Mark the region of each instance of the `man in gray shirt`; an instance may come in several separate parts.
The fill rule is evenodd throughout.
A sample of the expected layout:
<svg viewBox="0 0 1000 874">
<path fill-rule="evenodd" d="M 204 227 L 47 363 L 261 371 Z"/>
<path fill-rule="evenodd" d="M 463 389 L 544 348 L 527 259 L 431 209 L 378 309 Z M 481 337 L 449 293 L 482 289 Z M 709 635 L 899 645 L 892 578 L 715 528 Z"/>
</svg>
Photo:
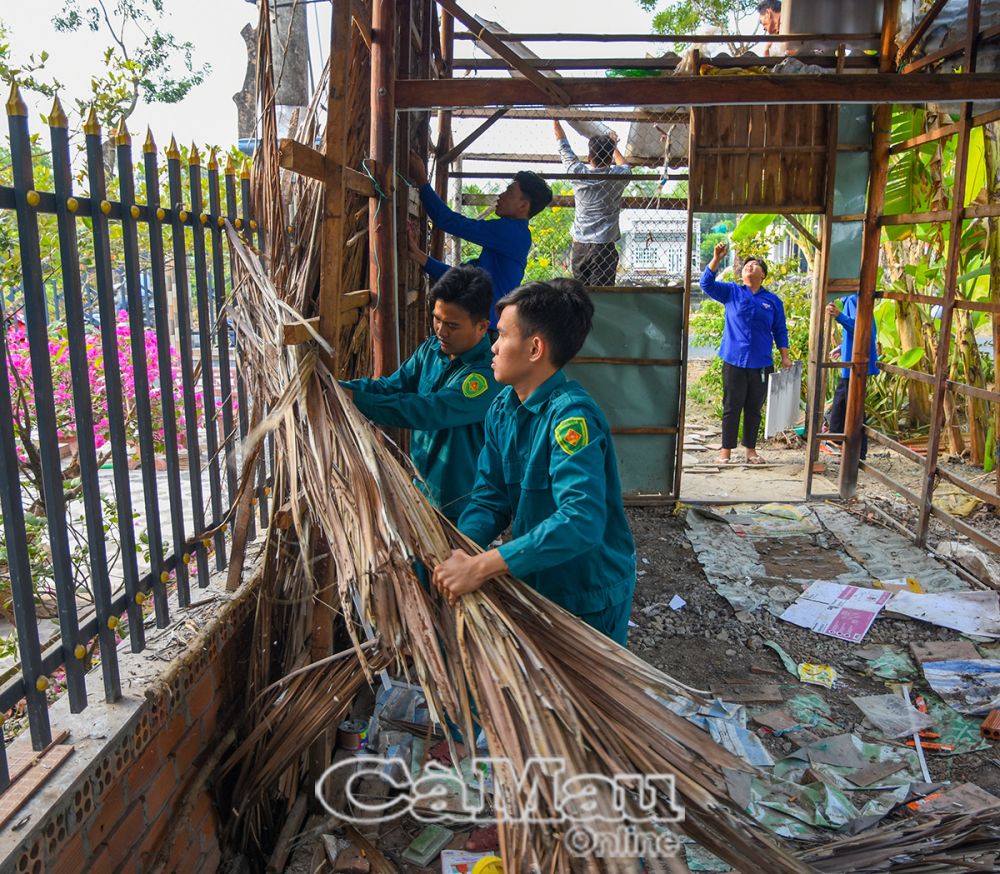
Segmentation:
<svg viewBox="0 0 1000 874">
<path fill-rule="evenodd" d="M 620 238 L 619 217 L 623 192 L 629 181 L 631 169 L 617 147 L 617 134 L 600 135 L 589 138 L 587 163 L 580 161 L 572 149 L 558 120 L 553 120 L 559 153 L 568 173 L 599 174 L 602 178 L 572 180 L 575 199 L 575 216 L 571 234 L 573 239 L 571 261 L 573 276 L 586 286 L 614 286 L 619 255 L 615 242 Z M 609 179 L 609 175 L 621 176 L 621 179 Z"/>
</svg>

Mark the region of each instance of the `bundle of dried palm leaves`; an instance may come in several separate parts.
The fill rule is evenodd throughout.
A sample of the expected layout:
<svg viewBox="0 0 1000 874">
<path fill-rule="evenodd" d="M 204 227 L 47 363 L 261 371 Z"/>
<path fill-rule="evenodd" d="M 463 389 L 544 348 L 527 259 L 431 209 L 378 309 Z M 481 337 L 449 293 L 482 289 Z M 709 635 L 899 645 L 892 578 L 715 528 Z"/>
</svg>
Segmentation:
<svg viewBox="0 0 1000 874">
<path fill-rule="evenodd" d="M 774 872 L 807 870 L 732 804 L 726 792 L 723 768 L 746 770 L 746 766 L 686 720 L 670 712 L 650 696 L 693 695 L 694 691 L 651 667 L 508 576 L 493 580 L 451 609 L 437 593 L 424 590 L 414 569 L 415 561 L 432 568 L 457 547 L 475 549 L 429 505 L 404 466 L 344 396 L 320 358 L 321 341 L 311 346 L 283 346 L 280 325 L 295 316 L 273 289 L 257 258 L 231 233 L 231 241 L 239 256 L 234 322 L 244 370 L 253 379 L 255 401 L 269 410 L 251 440 L 273 434 L 279 494 L 287 495 L 293 535 L 299 547 L 297 585 L 319 585 L 311 570 L 320 556 L 308 551 L 322 543 L 333 561 L 341 605 L 360 604 L 361 618 L 371 623 L 399 671 L 413 671 L 438 722 L 452 719 L 472 738 L 473 717 L 465 690 L 470 689 L 493 756 L 509 760 L 513 774 L 497 773 L 496 790 L 506 817 L 501 819 L 501 843 L 508 870 L 570 871 L 575 858 L 560 840 L 568 815 L 553 787 L 543 788 L 538 817 L 556 824 L 529 826 L 519 821 L 531 803 L 515 779 L 534 757 L 558 758 L 564 765 L 563 780 L 579 775 L 673 774 L 684 820 L 676 826 L 731 863 Z M 608 786 L 586 804 L 612 822 L 618 814 L 612 789 Z M 369 677 L 377 670 L 362 645 L 355 622 L 347 622 L 358 659 Z M 674 816 L 670 797 L 657 797 L 654 812 L 665 819 Z M 626 871 L 625 862 L 607 859 L 603 870 Z M 299 604 L 308 601 L 308 592 L 299 592 Z M 259 748 L 252 767 L 260 768 Z"/>
</svg>

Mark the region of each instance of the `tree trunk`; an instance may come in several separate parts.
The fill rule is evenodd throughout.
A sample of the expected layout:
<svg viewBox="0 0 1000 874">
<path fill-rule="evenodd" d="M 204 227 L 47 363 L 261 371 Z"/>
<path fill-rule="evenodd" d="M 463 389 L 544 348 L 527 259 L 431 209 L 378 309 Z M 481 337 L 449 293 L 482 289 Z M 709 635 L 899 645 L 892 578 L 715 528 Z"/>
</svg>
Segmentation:
<svg viewBox="0 0 1000 874">
<path fill-rule="evenodd" d="M 967 385 L 985 388 L 985 384 L 971 311 L 956 308 L 953 315 L 955 336 L 958 343 L 958 357 L 961 362 L 964 380 Z M 988 419 L 985 402 L 978 399 L 966 396 L 964 400 L 968 425 L 968 445 L 971 463 L 978 466 L 983 465 Z"/>
</svg>

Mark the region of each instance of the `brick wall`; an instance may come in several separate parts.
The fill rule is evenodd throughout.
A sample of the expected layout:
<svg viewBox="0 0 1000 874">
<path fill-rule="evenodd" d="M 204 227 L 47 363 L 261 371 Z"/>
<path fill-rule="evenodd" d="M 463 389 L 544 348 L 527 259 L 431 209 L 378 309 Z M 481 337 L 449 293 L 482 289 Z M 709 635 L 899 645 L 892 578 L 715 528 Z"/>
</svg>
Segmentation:
<svg viewBox="0 0 1000 874">
<path fill-rule="evenodd" d="M 0 862 L 0 870 L 29 874 L 155 874 L 215 872 L 221 860 L 218 821 L 209 778 L 223 751 L 243 694 L 254 600 L 250 585 L 225 604 L 203 633 L 190 644 L 183 656 L 164 666 L 159 680 L 145 691 L 145 698 L 122 726 L 103 746 L 60 797 L 31 828 L 15 852 Z"/>
</svg>

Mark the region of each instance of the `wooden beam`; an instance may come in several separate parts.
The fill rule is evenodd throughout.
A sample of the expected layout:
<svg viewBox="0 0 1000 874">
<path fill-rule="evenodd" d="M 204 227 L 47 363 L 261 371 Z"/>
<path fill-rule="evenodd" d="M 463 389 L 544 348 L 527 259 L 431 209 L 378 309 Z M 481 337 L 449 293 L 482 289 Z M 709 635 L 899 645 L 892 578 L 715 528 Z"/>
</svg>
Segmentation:
<svg viewBox="0 0 1000 874">
<path fill-rule="evenodd" d="M 439 160 L 447 166 L 457 157 L 463 153 L 466 148 L 474 142 L 508 112 L 509 107 L 501 107 L 492 113 L 488 119 L 478 126 L 467 136 L 443 155 Z"/>
<path fill-rule="evenodd" d="M 959 192 L 952 197 L 951 215 L 948 241 L 940 331 L 934 369 L 935 381 L 932 403 L 924 480 L 916 530 L 916 542 L 922 546 L 926 543 L 932 506 L 944 418 L 944 407 L 951 349 L 954 303 L 957 295 L 960 261 L 964 198 L 961 193 L 965 192 L 968 172 L 972 111 L 972 102 L 967 102 L 962 106 L 955 156 L 953 192 Z M 967 32 L 965 44 L 964 65 L 966 71 L 961 77 L 974 75 L 976 68 L 976 49 L 980 26 L 980 0 L 968 0 Z"/>
<path fill-rule="evenodd" d="M 371 72 L 371 112 L 370 153 L 375 165 L 368 168 L 386 198 L 385 202 L 375 198 L 370 201 L 369 226 L 369 240 L 370 250 L 369 273 L 374 303 L 370 315 L 373 377 L 392 374 L 398 365 L 396 336 L 397 326 L 395 251 L 395 214 L 391 198 L 395 160 L 395 110 L 394 97 L 397 25 L 395 0 L 374 0 L 372 27 L 373 34 Z"/>
<path fill-rule="evenodd" d="M 591 78 L 558 80 L 573 105 L 633 106 L 662 104 L 672 106 L 744 104 L 859 103 L 864 104 L 949 102 L 975 100 L 995 100 L 1000 90 L 1000 73 L 960 74 L 928 74 L 917 77 L 879 73 L 870 75 L 798 75 L 697 77 L 689 76 L 617 79 Z M 466 107 L 560 105 L 557 100 L 524 88 L 523 79 L 404 80 L 396 83 L 396 106 L 401 110 Z"/>
<path fill-rule="evenodd" d="M 352 18 L 354 26 L 358 29 L 359 34 L 370 51 L 372 42 L 372 36 L 370 23 L 371 15 L 371 11 L 366 4 L 359 0 L 351 0 Z"/>
<path fill-rule="evenodd" d="M 284 169 L 290 170 L 304 176 L 321 181 L 326 181 L 333 171 L 334 164 L 321 152 L 293 139 L 284 138 L 279 141 L 278 152 L 279 166 Z"/>
<path fill-rule="evenodd" d="M 935 52 L 908 65 L 902 70 L 902 74 L 911 74 L 940 61 L 956 55 L 963 51 L 966 42 L 958 42 L 947 45 Z M 1000 35 L 1000 26 L 995 26 L 984 30 L 978 34 L 978 40 L 983 44 L 993 41 Z"/>
<path fill-rule="evenodd" d="M 820 242 L 793 214 L 784 215 L 785 220 L 789 222 L 814 248 L 820 249 Z"/>
<path fill-rule="evenodd" d="M 858 290 L 858 299 L 845 418 L 843 447 L 839 483 L 840 494 L 843 499 L 852 498 L 856 490 L 863 436 L 866 388 L 875 295 L 881 246 L 881 222 L 889 164 L 889 150 L 892 121 L 892 104 L 882 103 L 874 110 L 874 125 L 866 215 L 863 227 L 862 252 Z M 900 0 L 884 0 L 883 7 L 880 70 L 892 78 L 901 78 L 888 73 L 892 68 L 891 44 L 897 29 Z"/>
<path fill-rule="evenodd" d="M 709 44 L 738 42 L 773 43 L 812 41 L 835 42 L 870 42 L 879 38 L 879 33 L 820 34 L 812 33 L 765 34 L 709 34 L 624 34 L 588 32 L 584 33 L 514 33 L 504 32 L 495 36 L 507 42 L 621 42 Z M 459 32 L 454 37 L 460 40 L 478 40 L 478 21 L 473 32 Z"/>
<path fill-rule="evenodd" d="M 567 109 L 554 107 L 543 109 L 522 108 L 511 108 L 506 117 L 510 119 L 524 120 L 537 119 L 546 121 L 557 120 L 585 120 L 609 122 L 622 121 L 632 121 L 665 124 L 688 124 L 688 111 L 666 110 L 661 113 L 645 110 L 634 110 L 611 107 L 602 109 Z M 487 118 L 492 113 L 492 109 L 485 107 L 466 107 L 453 110 L 452 115 L 456 118 Z"/>
<path fill-rule="evenodd" d="M 435 165 L 434 186 L 435 192 L 443 202 L 447 202 L 450 162 L 444 160 L 452 141 L 452 113 L 448 110 L 439 110 L 438 115 L 438 139 L 435 149 L 436 160 Z M 454 17 L 448 12 L 442 9 L 438 42 L 440 49 L 442 78 L 450 78 L 453 74 L 454 44 Z M 429 249 L 432 257 L 440 261 L 444 261 L 444 231 L 436 226 L 431 230 Z M 436 10 L 436 5 L 431 4 L 432 9 Z"/>
<path fill-rule="evenodd" d="M 681 60 L 681 56 L 672 54 L 660 57 L 576 58 L 524 59 L 534 70 L 594 70 L 617 69 L 641 69 L 671 71 L 675 69 Z M 713 57 L 710 62 L 712 66 L 724 69 L 738 69 L 752 67 L 774 67 L 786 60 L 785 56 L 761 57 L 751 53 L 735 57 Z M 505 61 L 492 58 L 466 58 L 455 60 L 454 69 L 461 71 L 505 70 L 508 66 Z M 851 69 L 877 69 L 877 59 L 867 55 L 854 55 L 845 59 L 844 66 Z M 809 64 L 834 69 L 838 66 L 838 58 L 834 56 L 809 55 Z"/>
<path fill-rule="evenodd" d="M 313 339 L 314 333 L 318 334 L 320 329 L 320 321 L 319 317 L 314 317 L 301 322 L 287 323 L 282 326 L 283 330 L 283 344 L 286 346 L 299 345 L 308 342 Z"/>
<path fill-rule="evenodd" d="M 438 0 L 439 5 L 472 32 L 489 48 L 507 62 L 512 70 L 519 72 L 544 96 L 557 105 L 568 105 L 572 102 L 566 92 L 556 83 L 535 70 L 508 46 L 505 41 L 479 22 L 453 0 Z"/>
<path fill-rule="evenodd" d="M 686 199 L 656 197 L 626 196 L 621 199 L 621 209 L 630 209 L 686 210 L 687 203 Z M 496 201 L 497 195 L 479 193 L 473 194 L 463 194 L 463 204 L 478 206 L 492 205 Z M 564 207 L 575 207 L 575 197 L 571 195 L 555 195 L 550 205 Z"/>
<path fill-rule="evenodd" d="M 908 60 L 914 49 L 926 33 L 930 26 L 949 0 L 935 0 L 934 4 L 923 17 L 899 51 L 896 58 L 896 66 L 902 66 Z"/>
<path fill-rule="evenodd" d="M 343 177 L 343 183 L 348 189 L 370 197 L 376 196 L 374 184 L 368 176 L 350 168 L 342 166 L 339 162 L 330 158 L 319 151 L 292 139 L 282 139 L 279 143 L 279 166 L 313 179 L 326 182 L 339 170 Z"/>
</svg>

